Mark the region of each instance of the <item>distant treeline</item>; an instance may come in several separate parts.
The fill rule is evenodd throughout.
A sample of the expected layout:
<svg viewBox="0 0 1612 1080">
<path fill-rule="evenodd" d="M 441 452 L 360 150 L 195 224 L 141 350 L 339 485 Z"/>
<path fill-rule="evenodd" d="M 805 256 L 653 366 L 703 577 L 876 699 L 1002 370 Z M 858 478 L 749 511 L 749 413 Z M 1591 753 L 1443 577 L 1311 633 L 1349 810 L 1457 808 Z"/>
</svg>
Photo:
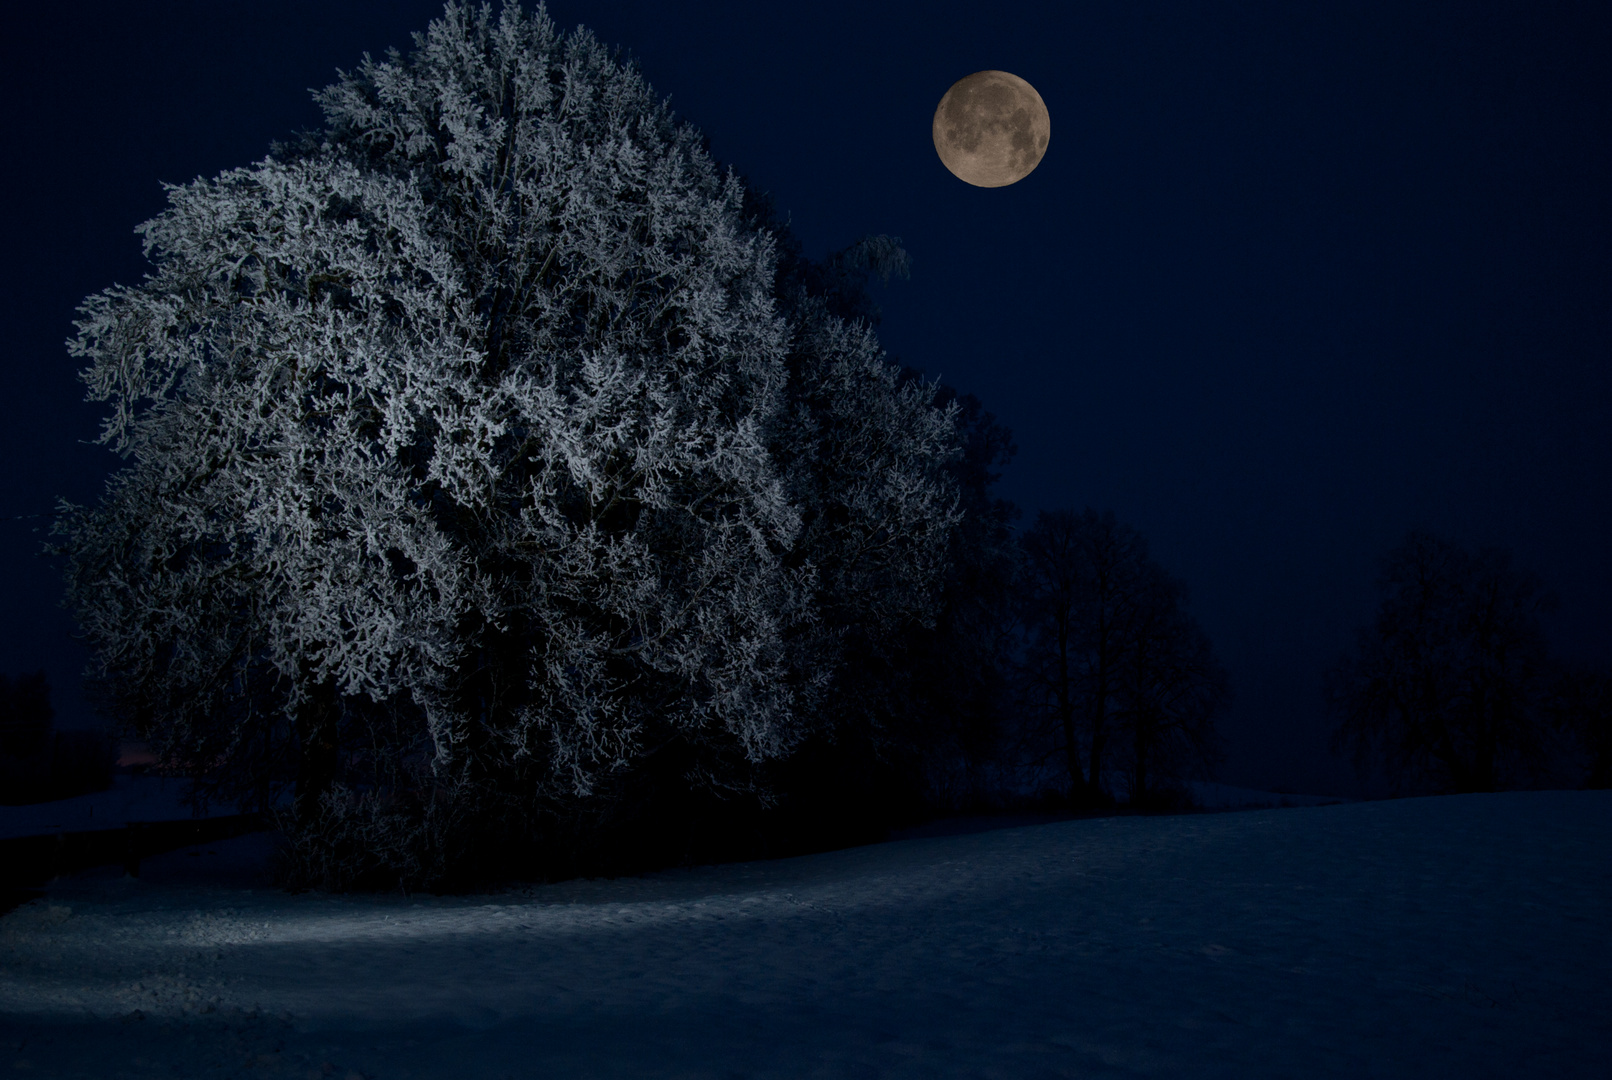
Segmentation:
<svg viewBox="0 0 1612 1080">
<path fill-rule="evenodd" d="M 1485 792 L 1514 787 L 1612 787 L 1612 678 L 1604 668 L 1566 663 L 1552 657 L 1541 619 L 1557 602 L 1539 576 L 1515 564 L 1512 553 L 1503 548 L 1468 549 L 1446 538 L 1415 530 L 1382 558 L 1379 582 L 1382 599 L 1373 623 L 1357 630 L 1358 646 L 1325 674 L 1325 694 L 1337 721 L 1336 748 L 1352 755 L 1364 778 L 1378 777 L 1399 793 Z"/>
</svg>

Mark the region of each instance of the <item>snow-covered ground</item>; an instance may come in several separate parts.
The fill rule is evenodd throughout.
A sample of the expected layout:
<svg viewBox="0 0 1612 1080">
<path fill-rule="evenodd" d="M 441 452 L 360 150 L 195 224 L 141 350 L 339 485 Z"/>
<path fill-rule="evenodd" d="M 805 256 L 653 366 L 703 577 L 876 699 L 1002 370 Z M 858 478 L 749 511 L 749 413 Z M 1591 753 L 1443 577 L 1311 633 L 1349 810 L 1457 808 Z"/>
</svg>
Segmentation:
<svg viewBox="0 0 1612 1080">
<path fill-rule="evenodd" d="M 1188 785 L 1194 804 L 1202 809 L 1237 809 L 1320 806 L 1352 801 L 1341 797 L 1277 792 L 1252 789 L 1212 782 L 1191 781 Z"/>
<path fill-rule="evenodd" d="M 109 790 L 71 798 L 20 806 L 0 806 L 0 839 L 65 832 L 119 828 L 131 821 L 149 822 L 189 819 L 194 815 L 183 799 L 186 780 L 120 772 Z M 1208 809 L 1327 805 L 1344 800 L 1333 797 L 1269 792 L 1208 782 L 1191 782 L 1191 791 L 1196 805 Z M 235 809 L 230 806 L 211 807 L 212 814 L 231 814 Z"/>
<path fill-rule="evenodd" d="M 263 836 L 152 859 L 137 882 L 104 870 L 53 884 L 47 895 L 0 919 L 0 1066 L 18 1076 L 483 1077 L 1523 1077 L 1604 1077 L 1612 1053 L 1612 792 L 1525 792 L 1183 816 L 1097 818 L 882 844 L 808 857 L 537 887 L 474 897 L 285 895 L 254 883 Z"/>
</svg>

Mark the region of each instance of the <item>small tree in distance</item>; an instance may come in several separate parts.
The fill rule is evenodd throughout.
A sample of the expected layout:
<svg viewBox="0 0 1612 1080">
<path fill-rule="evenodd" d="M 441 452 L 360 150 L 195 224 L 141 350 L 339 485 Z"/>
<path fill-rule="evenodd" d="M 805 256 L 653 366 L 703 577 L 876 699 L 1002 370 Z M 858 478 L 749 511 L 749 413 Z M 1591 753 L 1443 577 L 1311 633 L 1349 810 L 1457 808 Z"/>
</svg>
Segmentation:
<svg viewBox="0 0 1612 1080">
<path fill-rule="evenodd" d="M 1454 542 L 1415 530 L 1383 557 L 1378 584 L 1384 596 L 1373 624 L 1359 630 L 1356 652 L 1342 658 L 1326 675 L 1324 691 L 1338 721 L 1334 746 L 1351 753 L 1363 774 L 1380 765 L 1396 790 L 1464 792 L 1492 791 L 1521 782 L 1542 757 L 1552 670 L 1539 617 L 1555 605 L 1539 578 L 1514 566 L 1508 550 L 1487 547 L 1474 553 Z"/>
</svg>

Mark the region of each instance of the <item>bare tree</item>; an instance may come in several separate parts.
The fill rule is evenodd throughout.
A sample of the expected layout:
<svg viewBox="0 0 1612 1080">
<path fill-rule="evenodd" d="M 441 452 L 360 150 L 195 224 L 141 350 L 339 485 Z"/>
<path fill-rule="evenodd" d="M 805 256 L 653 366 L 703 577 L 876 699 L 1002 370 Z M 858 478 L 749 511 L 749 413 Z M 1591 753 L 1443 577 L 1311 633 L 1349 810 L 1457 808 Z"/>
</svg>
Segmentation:
<svg viewBox="0 0 1612 1080">
<path fill-rule="evenodd" d="M 1458 544 L 1424 532 L 1412 532 L 1382 559 L 1379 586 L 1384 596 L 1373 624 L 1358 631 L 1357 651 L 1344 657 L 1326 674 L 1325 691 L 1338 719 L 1335 746 L 1352 752 L 1363 773 L 1379 762 L 1396 788 L 1464 792 L 1491 791 L 1520 781 L 1527 766 L 1539 759 L 1550 667 L 1539 617 L 1555 604 L 1538 577 L 1514 566 L 1509 551 L 1489 547 L 1473 553 Z"/>
<path fill-rule="evenodd" d="M 1181 608 L 1186 589 L 1149 558 L 1145 541 L 1137 531 L 1089 508 L 1080 514 L 1067 510 L 1042 512 L 1022 539 L 1021 610 L 1026 641 L 1019 673 L 1026 708 L 1062 754 L 1076 799 L 1093 804 L 1109 800 L 1103 779 L 1113 740 L 1127 734 L 1132 790 L 1146 799 L 1150 772 L 1214 759 L 1213 715 L 1229 697 L 1227 682 L 1202 631 Z"/>
<path fill-rule="evenodd" d="M 1103 756 L 1110 734 L 1110 718 L 1118 683 L 1119 666 L 1129 632 L 1134 577 L 1146 551 L 1142 540 L 1133 530 L 1117 524 L 1111 513 L 1100 517 L 1089 508 L 1081 515 L 1069 510 L 1043 511 L 1022 538 L 1023 572 L 1021 590 L 1027 644 L 1020 672 L 1028 709 L 1055 731 L 1075 796 L 1082 801 L 1101 801 Z"/>
</svg>

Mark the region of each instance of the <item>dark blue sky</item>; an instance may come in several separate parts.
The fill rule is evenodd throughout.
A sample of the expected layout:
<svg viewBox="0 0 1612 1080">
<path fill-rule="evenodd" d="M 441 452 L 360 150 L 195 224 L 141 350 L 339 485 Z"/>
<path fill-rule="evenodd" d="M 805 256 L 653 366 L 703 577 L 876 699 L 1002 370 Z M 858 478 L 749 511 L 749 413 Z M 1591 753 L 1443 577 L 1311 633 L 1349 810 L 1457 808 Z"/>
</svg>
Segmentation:
<svg viewBox="0 0 1612 1080">
<path fill-rule="evenodd" d="M 1194 608 L 1234 678 L 1227 781 L 1307 790 L 1346 789 L 1350 774 L 1327 754 L 1319 675 L 1375 608 L 1375 559 L 1413 526 L 1511 548 L 1563 596 L 1551 630 L 1562 653 L 1612 663 L 1612 567 L 1608 564 L 1612 445 L 1612 9 L 1601 3 L 1060 3 L 980 4 L 595 2 L 560 0 L 549 13 L 635 55 L 657 92 L 708 136 L 714 153 L 773 195 L 814 257 L 875 231 L 901 235 L 914 260 L 912 279 L 880 290 L 883 342 L 894 356 L 975 394 L 1014 430 L 1021 451 L 1001 487 L 1026 510 L 1091 504 L 1139 527 L 1162 562 L 1192 585 Z M 320 122 L 306 90 L 426 27 L 437 2 L 31 4 L 9 15 L 0 50 L 0 91 L 9 106 L 3 212 L 0 523 L 0 672 L 47 667 L 63 724 L 90 724 L 56 572 L 34 554 L 56 497 L 93 501 L 117 459 L 91 441 L 98 425 L 62 343 L 85 295 L 144 272 L 134 227 L 164 208 L 159 181 L 182 182 L 262 158 L 271 141 Z M 992 67 L 1032 82 L 1052 113 L 1052 142 L 1040 167 L 1019 185 L 986 191 L 956 181 L 937 160 L 928 134 L 934 106 L 953 80 Z"/>
</svg>

